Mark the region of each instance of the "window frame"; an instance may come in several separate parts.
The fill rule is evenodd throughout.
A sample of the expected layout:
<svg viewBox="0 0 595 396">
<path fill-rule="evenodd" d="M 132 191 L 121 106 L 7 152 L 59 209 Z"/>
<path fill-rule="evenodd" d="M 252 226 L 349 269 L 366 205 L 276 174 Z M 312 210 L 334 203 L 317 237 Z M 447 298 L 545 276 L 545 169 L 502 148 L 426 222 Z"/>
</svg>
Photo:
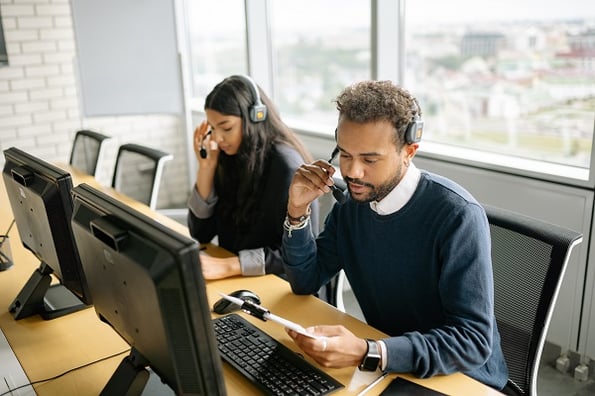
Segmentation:
<svg viewBox="0 0 595 396">
<path fill-rule="evenodd" d="M 595 187 L 595 172 L 591 172 L 595 164 L 594 140 L 592 138 L 590 162 L 589 168 L 550 163 L 508 155 L 504 153 L 494 153 L 422 140 L 417 156 L 453 163 L 492 170 L 508 174 L 528 177 L 534 179 L 555 182 L 560 184 L 591 189 Z M 371 12 L 371 78 L 379 80 L 389 79 L 401 85 L 405 70 L 405 26 L 406 0 L 370 0 Z M 274 86 L 274 70 L 270 22 L 270 0 L 245 0 L 246 20 L 247 57 L 248 73 L 266 90 L 274 101 L 275 97 Z M 299 133 L 328 140 L 332 144 L 334 127 L 308 124 L 288 117 L 284 117 L 285 122 Z M 193 110 L 198 116 L 203 113 L 201 107 L 197 108 L 202 98 L 192 98 Z"/>
</svg>

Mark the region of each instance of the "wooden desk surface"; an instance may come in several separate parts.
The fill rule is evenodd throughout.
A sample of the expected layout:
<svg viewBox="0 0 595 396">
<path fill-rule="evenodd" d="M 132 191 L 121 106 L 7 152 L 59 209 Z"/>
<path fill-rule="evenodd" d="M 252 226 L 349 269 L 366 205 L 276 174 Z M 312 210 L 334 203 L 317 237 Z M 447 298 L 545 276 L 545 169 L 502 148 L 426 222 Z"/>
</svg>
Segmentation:
<svg viewBox="0 0 595 396">
<path fill-rule="evenodd" d="M 49 378 L 94 361 L 101 361 L 71 372 L 53 380 L 34 385 L 36 392 L 41 395 L 98 395 L 123 357 L 128 353 L 129 347 L 110 327 L 99 320 L 92 307 L 69 315 L 47 321 L 35 316 L 15 321 L 7 309 L 33 271 L 39 266 L 38 260 L 22 246 L 15 226 L 9 234 L 12 253 L 15 264 L 9 269 L 0 273 L 0 326 L 31 382 Z M 377 338 L 383 336 L 381 332 L 342 312 L 314 297 L 294 295 L 286 282 L 275 276 L 269 275 L 262 277 L 240 277 L 208 282 L 207 293 L 211 306 L 219 297 L 218 292 L 229 293 L 238 289 L 249 289 L 259 294 L 263 305 L 272 311 L 304 326 L 341 323 L 361 337 Z M 401 376 L 425 386 L 449 394 L 481 396 L 496 395 L 500 393 L 462 374 L 454 374 L 421 380 L 405 374 Z M 172 228 L 187 235 L 187 229 L 175 221 L 152 211 L 148 207 L 110 189 L 98 185 L 92 177 L 84 175 L 69 167 L 61 165 L 70 171 L 75 185 L 85 182 L 123 201 Z M 256 388 L 229 366 L 223 364 L 228 395 L 239 395 L 260 394 Z M 250 321 L 293 350 L 299 351 L 283 328 L 274 322 L 263 322 L 255 318 L 245 315 Z M 6 230 L 13 219 L 3 181 L 0 181 L 0 233 Z M 348 391 L 355 368 L 325 370 L 347 387 L 335 395 L 357 394 L 364 386 Z M 391 374 L 368 394 L 376 395 L 396 376 Z M 211 244 L 206 250 L 207 254 L 218 255 L 230 254 Z M 101 360 L 112 355 L 117 356 Z"/>
</svg>

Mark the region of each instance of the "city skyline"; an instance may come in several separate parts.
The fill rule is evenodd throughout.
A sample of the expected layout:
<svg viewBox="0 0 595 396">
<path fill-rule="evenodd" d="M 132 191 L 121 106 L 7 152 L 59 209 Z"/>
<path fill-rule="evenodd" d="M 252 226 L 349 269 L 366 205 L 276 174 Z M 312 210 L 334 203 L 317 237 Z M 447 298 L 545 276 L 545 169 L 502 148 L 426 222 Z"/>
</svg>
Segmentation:
<svg viewBox="0 0 595 396">
<path fill-rule="evenodd" d="M 509 22 L 525 20 L 530 21 L 545 21 L 579 19 L 595 19 L 595 7 L 592 0 L 569 0 L 562 2 L 556 2 L 539 0 L 501 0 L 496 3 L 487 6 L 485 2 L 470 0 L 453 0 L 446 2 L 438 0 L 418 0 L 414 1 L 406 1 L 405 12 L 410 23 L 447 23 L 490 22 Z"/>
</svg>

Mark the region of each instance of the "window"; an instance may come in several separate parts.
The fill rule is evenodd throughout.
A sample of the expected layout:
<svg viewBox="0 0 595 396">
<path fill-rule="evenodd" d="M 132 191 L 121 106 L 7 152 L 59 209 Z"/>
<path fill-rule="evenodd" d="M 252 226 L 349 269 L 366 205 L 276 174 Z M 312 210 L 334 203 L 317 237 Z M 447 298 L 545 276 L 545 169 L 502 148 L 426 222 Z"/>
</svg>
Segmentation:
<svg viewBox="0 0 595 396">
<path fill-rule="evenodd" d="M 420 100 L 425 124 L 423 152 L 520 171 L 578 180 L 590 180 L 595 110 L 595 8 L 590 6 L 590 0 L 572 0 L 544 5 L 538 0 L 502 0 L 495 8 L 470 0 L 399 0 L 305 0 L 300 2 L 223 0 L 218 2 L 187 2 L 189 20 L 194 98 L 203 98 L 215 84 L 227 75 L 250 72 L 274 101 L 286 122 L 297 130 L 331 134 L 337 121 L 333 99 L 346 85 L 369 78 L 392 79 L 408 89 Z"/>
<path fill-rule="evenodd" d="M 371 78 L 370 0 L 303 0 L 298 2 L 275 1 L 271 3 L 271 29 L 274 71 L 274 100 L 284 118 L 317 125 L 319 131 L 323 125 L 334 130 L 337 114 L 333 100 L 344 87 L 354 82 Z"/>
<path fill-rule="evenodd" d="M 508 0 L 499 2 L 497 7 L 486 7 L 485 3 L 468 0 L 418 0 L 407 2 L 405 14 L 405 70 L 403 83 L 420 101 L 425 122 L 424 138 L 430 141 L 471 148 L 475 150 L 500 153 L 550 163 L 589 169 L 593 136 L 595 108 L 595 11 L 586 0 L 572 0 L 545 4 L 537 0 Z"/>
<path fill-rule="evenodd" d="M 220 0 L 211 2 L 199 1 L 187 1 L 188 18 L 187 23 L 189 32 L 190 56 L 193 97 L 205 97 L 215 85 L 229 75 L 247 73 L 246 27 L 244 5 L 244 0 Z"/>
</svg>

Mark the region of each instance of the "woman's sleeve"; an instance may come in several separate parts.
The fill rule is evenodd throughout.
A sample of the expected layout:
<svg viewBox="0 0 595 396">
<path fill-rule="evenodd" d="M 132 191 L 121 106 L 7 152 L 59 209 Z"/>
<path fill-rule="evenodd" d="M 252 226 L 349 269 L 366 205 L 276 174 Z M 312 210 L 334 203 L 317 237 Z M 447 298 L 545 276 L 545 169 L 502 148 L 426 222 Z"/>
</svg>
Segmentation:
<svg viewBox="0 0 595 396">
<path fill-rule="evenodd" d="M 213 191 L 206 200 L 203 200 L 194 187 L 188 200 L 188 205 L 189 211 L 187 220 L 190 233 L 190 235 L 201 243 L 206 243 L 211 241 L 216 234 L 216 225 L 214 213 L 216 204 L 218 199 Z"/>
</svg>

